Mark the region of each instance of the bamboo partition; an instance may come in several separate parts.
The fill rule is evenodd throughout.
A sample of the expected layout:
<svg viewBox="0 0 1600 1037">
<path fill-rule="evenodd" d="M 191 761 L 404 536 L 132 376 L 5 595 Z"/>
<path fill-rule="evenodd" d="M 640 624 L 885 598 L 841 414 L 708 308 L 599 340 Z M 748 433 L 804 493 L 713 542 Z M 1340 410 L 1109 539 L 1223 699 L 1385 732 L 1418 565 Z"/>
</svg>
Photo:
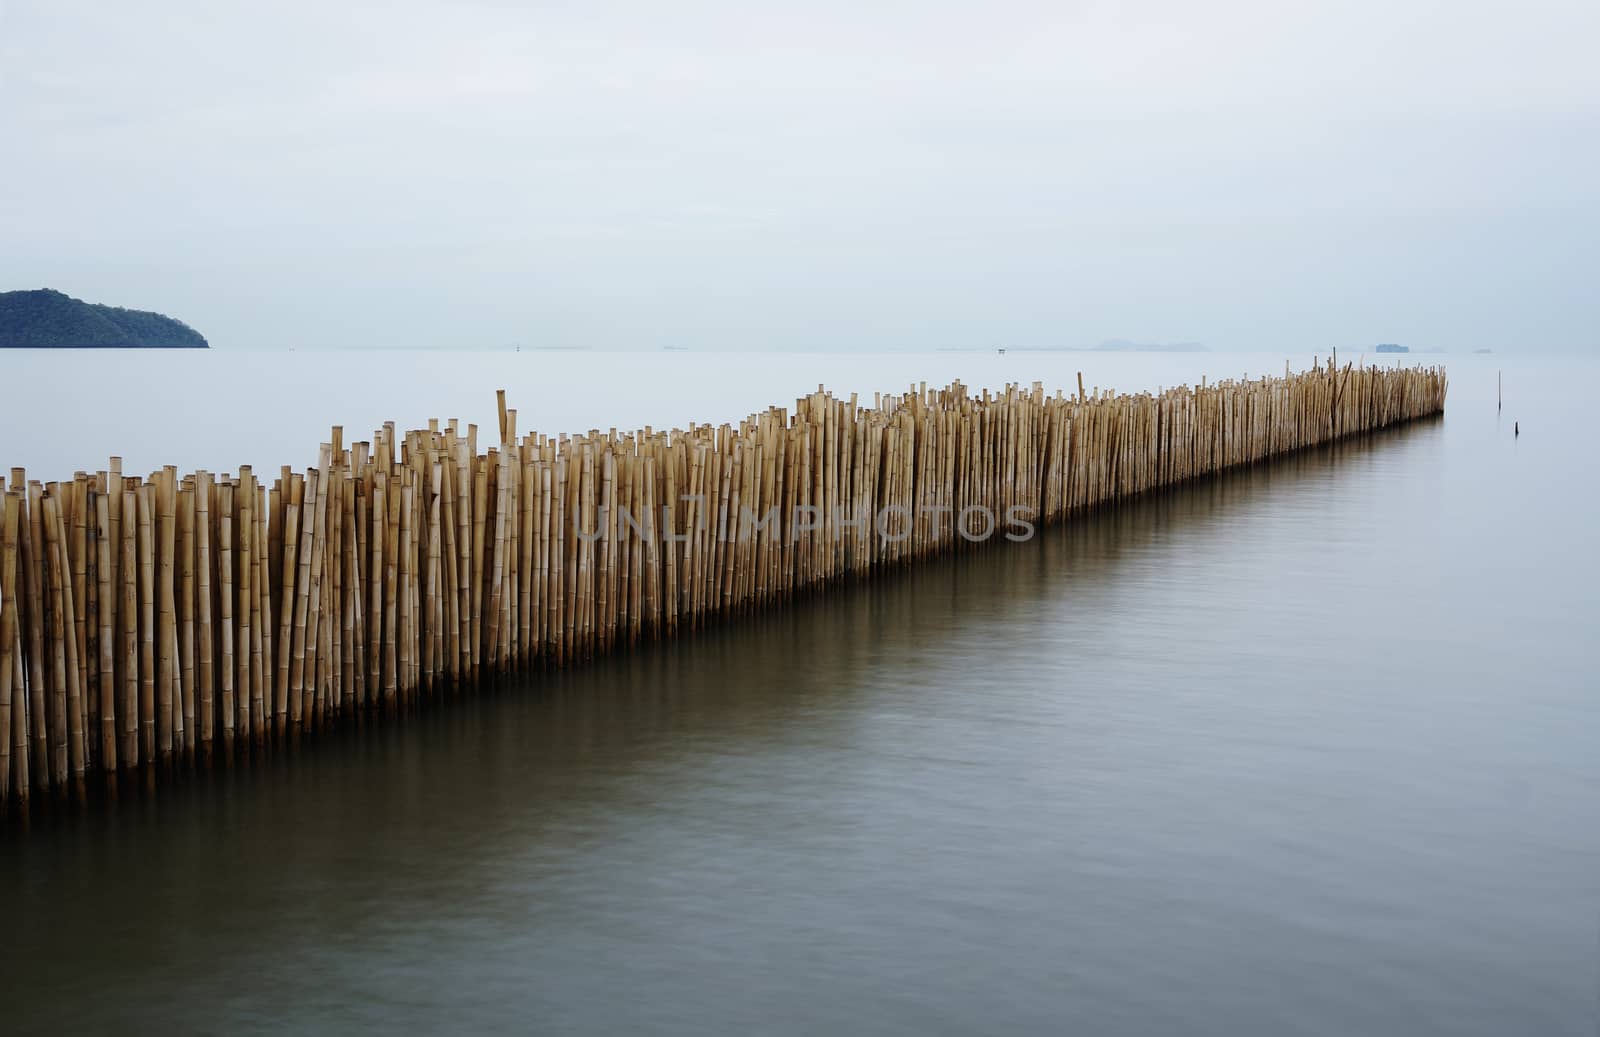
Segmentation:
<svg viewBox="0 0 1600 1037">
<path fill-rule="evenodd" d="M 875 397 L 872 406 L 818 392 L 730 425 L 563 436 L 519 435 L 502 391 L 496 444 L 480 454 L 477 427 L 450 422 L 399 435 L 392 423 L 348 448 L 338 427 L 304 474 L 283 467 L 269 488 L 252 473 L 124 476 L 118 457 L 103 471 L 43 485 L 12 468 L 0 504 L 0 804 L 25 804 L 31 795 L 83 790 L 86 776 L 154 765 L 225 762 L 370 710 L 393 711 L 539 667 L 566 664 L 749 611 L 844 577 L 856 578 L 1001 534 L 1014 539 L 1079 510 L 1319 443 L 1442 411 L 1448 382 L 1441 368 L 1336 367 L 1333 360 L 1302 373 L 1119 396 L 1097 389 L 1047 395 L 1040 384 L 972 395 L 964 385 Z"/>
</svg>

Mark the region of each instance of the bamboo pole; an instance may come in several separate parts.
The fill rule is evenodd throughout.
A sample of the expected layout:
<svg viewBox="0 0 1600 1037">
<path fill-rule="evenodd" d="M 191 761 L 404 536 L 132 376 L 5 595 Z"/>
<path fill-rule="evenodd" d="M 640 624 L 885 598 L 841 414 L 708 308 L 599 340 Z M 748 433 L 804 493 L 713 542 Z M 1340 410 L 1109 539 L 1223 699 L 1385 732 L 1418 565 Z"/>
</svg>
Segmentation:
<svg viewBox="0 0 1600 1037">
<path fill-rule="evenodd" d="M 212 532 L 216 527 L 211 504 L 214 483 L 209 472 L 196 472 L 195 477 L 195 601 L 198 629 L 195 654 L 195 710 L 201 761 L 209 766 L 217 756 L 217 711 L 216 610 L 216 592 L 217 552 L 212 550 Z"/>
<path fill-rule="evenodd" d="M 18 600 L 17 579 L 18 533 L 20 517 L 19 494 L 14 490 L 8 490 L 0 500 L 0 585 L 0 807 L 9 802 L 13 785 L 13 698 L 22 696 L 22 688 L 16 686 L 13 660 L 18 642 L 17 629 Z M 20 747 L 25 750 L 25 738 Z"/>
<path fill-rule="evenodd" d="M 320 668 L 327 656 L 322 649 L 322 590 L 327 534 L 327 505 L 331 479 L 329 474 L 331 447 L 325 444 L 321 452 L 312 523 L 311 551 L 309 562 L 309 584 L 306 590 L 307 613 L 304 646 L 305 655 L 302 711 L 303 723 L 308 727 L 319 720 L 318 697 L 323 690 Z"/>
<path fill-rule="evenodd" d="M 178 551 L 180 584 L 178 602 L 179 663 L 182 687 L 182 716 L 185 735 L 185 754 L 191 756 L 199 741 L 196 660 L 196 633 L 195 568 L 197 560 L 196 520 L 197 516 L 196 487 L 200 473 L 196 473 L 192 480 L 187 480 L 180 494 L 178 510 Z"/>
<path fill-rule="evenodd" d="M 234 623 L 235 608 L 233 574 L 234 570 L 233 543 L 234 538 L 233 487 L 225 478 L 217 487 L 217 538 L 218 612 L 216 623 L 219 645 L 215 662 L 218 679 L 218 705 L 224 758 L 232 758 L 237 728 L 237 706 L 235 694 Z"/>
<path fill-rule="evenodd" d="M 406 694 L 410 687 L 409 676 L 411 669 L 413 645 L 410 589 L 413 576 L 413 528 L 414 488 L 410 479 L 410 469 L 402 469 L 398 514 L 399 531 L 398 535 L 399 557 L 398 563 L 399 599 L 397 606 L 397 619 L 398 629 L 393 640 L 396 656 L 394 661 L 396 690 L 402 702 L 406 702 Z"/>
<path fill-rule="evenodd" d="M 316 504 L 318 494 L 319 472 L 314 468 L 306 473 L 304 495 L 300 502 L 300 541 L 298 551 L 298 573 L 295 579 L 292 643 L 289 676 L 289 720 L 291 729 L 298 731 L 304 722 L 306 645 L 307 627 L 310 604 L 311 576 Z"/>
<path fill-rule="evenodd" d="M 155 487 L 155 527 L 156 553 L 154 570 L 159 625 L 156 633 L 157 669 L 157 689 L 156 739 L 163 763 L 170 757 L 175 749 L 175 717 L 181 717 L 181 710 L 175 713 L 176 696 L 180 694 L 176 677 L 176 614 L 174 584 L 175 560 L 175 505 L 173 488 L 165 472 L 157 477 Z"/>
<path fill-rule="evenodd" d="M 64 717 L 61 726 L 59 755 L 64 749 L 63 774 L 69 769 L 73 779 L 81 779 L 85 770 L 83 716 L 76 652 L 75 611 L 73 607 L 70 562 L 67 556 L 67 531 L 60 507 L 60 486 L 52 483 L 43 499 L 44 520 L 49 561 L 48 572 L 53 610 L 50 614 L 50 628 L 55 650 L 56 710 Z"/>
<path fill-rule="evenodd" d="M 252 496 L 258 507 L 256 517 L 257 549 L 256 598 L 253 608 L 252 629 L 252 702 L 256 728 L 253 740 L 261 745 L 272 731 L 275 688 L 272 667 L 273 654 L 272 627 L 274 611 L 270 581 L 277 564 L 281 564 L 281 548 L 272 535 L 272 523 L 277 521 L 278 507 L 276 498 L 270 494 L 252 477 Z M 259 506 L 265 500 L 266 514 Z"/>
<path fill-rule="evenodd" d="M 109 569 L 106 595 L 102 595 L 103 624 L 108 624 L 111 638 L 111 682 L 116 708 L 120 707 L 122 690 L 126 677 L 123 672 L 124 660 L 121 643 L 123 623 L 122 528 L 125 483 L 121 457 L 109 457 L 105 491 L 107 526 L 102 538 L 108 541 Z M 123 719 L 118 713 L 112 720 L 113 737 L 118 747 L 116 757 L 120 766 L 120 749 Z"/>
<path fill-rule="evenodd" d="M 20 618 L 13 630 L 11 676 L 13 691 L 11 707 L 11 733 L 12 745 L 11 768 L 11 786 L 13 801 L 25 809 L 31 796 L 32 774 L 27 707 L 27 698 L 24 692 L 25 671 L 22 657 L 24 644 Z"/>
<path fill-rule="evenodd" d="M 91 681 L 88 624 L 89 601 L 88 540 L 85 514 L 88 508 L 84 474 L 79 473 L 74 482 L 63 487 L 63 546 L 67 553 L 71 579 L 69 593 L 75 648 L 74 679 L 77 684 L 79 724 L 82 735 L 82 760 L 84 772 L 92 766 L 95 742 L 94 733 L 98 725 L 98 697 Z"/>
<path fill-rule="evenodd" d="M 405 502 L 404 488 L 401 478 L 397 476 L 387 488 L 383 535 L 385 547 L 382 602 L 383 626 L 382 652 L 383 699 L 386 710 L 399 706 L 400 698 L 398 634 L 397 630 L 401 567 L 400 548 L 401 517 Z"/>
<path fill-rule="evenodd" d="M 115 772 L 118 762 L 117 700 L 115 624 L 117 592 L 113 560 L 117 550 L 110 504 L 112 493 L 108 481 L 108 492 L 96 495 L 96 518 L 98 533 L 96 537 L 98 593 L 100 607 L 98 613 L 99 693 L 100 699 L 100 760 L 103 771 Z M 0 646 L 5 646 L 7 639 L 5 633 L 0 630 Z M 5 679 L 4 664 L 0 662 L 0 681 Z M 120 497 L 120 487 L 114 493 Z"/>
<path fill-rule="evenodd" d="M 238 598 L 234 644 L 236 659 L 235 688 L 240 734 L 253 744 L 259 739 L 262 696 L 255 665 L 259 657 L 259 639 L 254 628 L 259 616 L 258 597 L 255 585 L 257 568 L 257 534 L 256 495 L 250 468 L 242 467 L 234 497 L 238 518 Z"/>
<path fill-rule="evenodd" d="M 134 768 L 140 762 L 140 658 L 139 654 L 140 612 L 137 502 L 138 495 L 130 480 L 125 480 L 122 492 L 121 559 L 118 569 L 121 585 L 119 611 L 121 634 L 121 695 L 118 712 L 121 738 L 118 757 L 121 768 Z"/>
<path fill-rule="evenodd" d="M 368 654 L 369 694 L 375 705 L 379 701 L 383 687 L 382 677 L 383 637 L 385 614 L 387 565 L 384 553 L 388 507 L 386 486 L 382 478 L 373 483 L 372 495 L 370 544 L 371 558 L 368 574 L 370 585 L 370 603 L 368 615 Z"/>
</svg>

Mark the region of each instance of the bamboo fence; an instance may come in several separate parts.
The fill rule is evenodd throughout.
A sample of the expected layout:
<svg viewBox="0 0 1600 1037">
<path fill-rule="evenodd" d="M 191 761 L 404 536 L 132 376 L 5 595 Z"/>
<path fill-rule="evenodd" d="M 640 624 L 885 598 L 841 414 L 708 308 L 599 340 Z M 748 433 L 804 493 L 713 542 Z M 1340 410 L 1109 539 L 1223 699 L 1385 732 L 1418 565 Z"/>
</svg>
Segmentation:
<svg viewBox="0 0 1600 1037">
<path fill-rule="evenodd" d="M 818 392 L 729 425 L 563 436 L 521 435 L 501 392 L 497 443 L 480 453 L 477 427 L 452 421 L 402 433 L 390 424 L 348 447 L 338 426 L 304 473 L 284 467 L 269 484 L 246 465 L 235 475 L 163 469 L 143 478 L 123 474 L 118 457 L 105 470 L 43 485 L 14 468 L 0 490 L 0 804 L 26 804 L 31 794 L 81 792 L 88 776 L 137 768 L 230 760 L 372 710 L 394 711 L 545 666 L 561 666 L 749 611 L 843 578 L 858 578 L 1001 534 L 1014 539 L 1079 510 L 1338 438 L 1441 412 L 1448 384 L 1442 368 L 1337 367 L 1332 361 L 1302 373 L 1121 395 L 1099 390 L 1049 395 L 1039 384 L 974 395 L 960 383 L 860 401 Z"/>
</svg>

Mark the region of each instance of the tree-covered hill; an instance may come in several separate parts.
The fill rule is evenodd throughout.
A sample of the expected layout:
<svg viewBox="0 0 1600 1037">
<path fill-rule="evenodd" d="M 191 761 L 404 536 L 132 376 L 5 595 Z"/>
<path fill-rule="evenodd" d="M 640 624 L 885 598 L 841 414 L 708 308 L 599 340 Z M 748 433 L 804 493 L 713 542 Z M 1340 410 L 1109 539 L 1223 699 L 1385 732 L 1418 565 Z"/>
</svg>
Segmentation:
<svg viewBox="0 0 1600 1037">
<path fill-rule="evenodd" d="M 0 293 L 0 348 L 209 348 L 205 338 L 185 323 L 157 313 L 86 303 L 50 289 Z"/>
</svg>

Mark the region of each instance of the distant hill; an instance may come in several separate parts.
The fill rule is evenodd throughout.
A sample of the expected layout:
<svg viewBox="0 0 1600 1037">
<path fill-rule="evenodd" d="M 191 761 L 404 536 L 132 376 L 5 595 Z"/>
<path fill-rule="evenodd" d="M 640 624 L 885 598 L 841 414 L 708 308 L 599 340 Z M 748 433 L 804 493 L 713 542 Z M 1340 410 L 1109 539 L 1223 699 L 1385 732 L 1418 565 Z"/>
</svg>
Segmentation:
<svg viewBox="0 0 1600 1037">
<path fill-rule="evenodd" d="M 0 348 L 209 348 L 205 337 L 179 320 L 156 313 L 87 303 L 50 289 L 0 293 Z"/>
</svg>

